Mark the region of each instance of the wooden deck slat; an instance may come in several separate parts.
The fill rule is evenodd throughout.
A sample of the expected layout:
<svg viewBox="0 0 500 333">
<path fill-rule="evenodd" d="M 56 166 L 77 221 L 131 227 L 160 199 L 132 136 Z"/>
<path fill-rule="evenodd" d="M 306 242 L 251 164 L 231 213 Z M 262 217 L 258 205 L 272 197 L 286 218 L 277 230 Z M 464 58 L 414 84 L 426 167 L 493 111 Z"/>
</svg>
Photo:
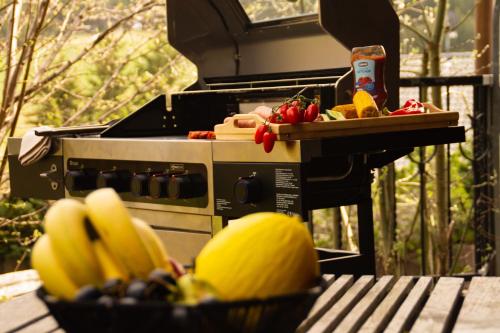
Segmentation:
<svg viewBox="0 0 500 333">
<path fill-rule="evenodd" d="M 7 331 L 2 333 L 66 333 L 63 329 L 59 328 L 55 320 L 52 316 L 47 316 L 35 322 L 31 325 L 24 327 L 14 331 Z"/>
<path fill-rule="evenodd" d="M 31 281 L 23 281 L 6 287 L 0 288 L 0 299 L 10 299 L 33 291 L 39 288 L 41 283 L 38 281 L 33 280 Z"/>
<path fill-rule="evenodd" d="M 441 277 L 431 293 L 432 277 L 422 277 L 418 279 L 412 277 L 402 277 L 395 284 L 393 278 L 389 276 L 383 277 L 376 282 L 374 276 L 363 276 L 354 283 L 353 277 L 346 275 L 336 279 L 332 276 L 324 275 L 325 285 L 329 285 L 325 292 L 319 297 L 309 316 L 299 328 L 298 332 L 320 333 L 329 332 L 360 332 L 364 333 L 379 332 L 404 332 L 418 333 L 451 332 L 463 333 L 476 332 L 487 333 L 500 332 L 500 277 L 474 277 L 468 289 L 464 302 L 460 302 L 464 280 L 460 278 Z M 36 296 L 34 291 L 0 304 L 0 333 L 63 333 L 53 318 L 48 314 L 45 306 Z M 450 325 L 458 312 L 455 328 Z"/>
<path fill-rule="evenodd" d="M 471 282 L 461 309 L 458 316 L 453 332 L 455 333 L 484 332 L 500 332 L 500 277 L 474 277 Z"/>
<path fill-rule="evenodd" d="M 31 270 L 26 270 L 0 274 L 0 299 L 8 299 L 25 294 L 37 289 L 40 285 L 39 276 L 35 270 L 29 269 Z"/>
<path fill-rule="evenodd" d="M 442 277 L 439 280 L 425 305 L 412 328 L 410 333 L 443 333 L 449 326 L 449 322 L 453 314 L 454 309 L 460 296 L 464 281 L 463 278 Z"/>
<path fill-rule="evenodd" d="M 0 288 L 2 288 L 10 285 L 14 285 L 21 282 L 30 281 L 39 281 L 39 277 L 37 272 L 32 269 L 28 269 L 30 270 L 25 270 L 13 272 L 8 273 L 0 274 Z"/>
<path fill-rule="evenodd" d="M 0 304 L 0 332 L 10 332 L 15 330 L 16 333 L 33 333 L 56 332 L 58 325 L 54 319 L 50 316 L 45 316 L 48 312 L 45 306 L 37 297 L 33 291 L 29 293 L 15 298 L 4 303 Z"/>
<path fill-rule="evenodd" d="M 373 312 L 361 327 L 358 332 L 361 333 L 380 333 L 387 325 L 412 288 L 413 287 L 415 278 L 411 276 L 403 276 L 395 283 L 391 290 L 377 308 Z"/>
<path fill-rule="evenodd" d="M 423 305 L 432 285 L 432 277 L 420 277 L 406 299 L 396 313 L 385 330 L 384 333 L 399 333 L 406 329 L 407 330 L 410 323 L 416 316 Z"/>
<path fill-rule="evenodd" d="M 340 298 L 353 283 L 353 276 L 349 275 L 343 275 L 335 281 L 327 290 L 322 293 L 309 313 L 308 317 L 303 321 L 297 329 L 297 332 L 300 333 L 306 332 L 327 310 L 331 308 L 334 303 Z"/>
<path fill-rule="evenodd" d="M 324 274 L 323 273 L 322 278 L 326 283 L 326 287 L 328 288 L 335 280 L 335 275 L 331 274 Z"/>
<path fill-rule="evenodd" d="M 377 282 L 346 316 L 334 331 L 336 333 L 355 333 L 389 291 L 395 280 L 394 276 L 382 276 Z"/>
<path fill-rule="evenodd" d="M 315 324 L 311 328 L 308 332 L 311 333 L 322 333 L 331 332 L 341 321 L 348 311 L 350 311 L 354 306 L 366 293 L 370 289 L 374 282 L 374 276 L 361 276 L 354 284 Z"/>
</svg>

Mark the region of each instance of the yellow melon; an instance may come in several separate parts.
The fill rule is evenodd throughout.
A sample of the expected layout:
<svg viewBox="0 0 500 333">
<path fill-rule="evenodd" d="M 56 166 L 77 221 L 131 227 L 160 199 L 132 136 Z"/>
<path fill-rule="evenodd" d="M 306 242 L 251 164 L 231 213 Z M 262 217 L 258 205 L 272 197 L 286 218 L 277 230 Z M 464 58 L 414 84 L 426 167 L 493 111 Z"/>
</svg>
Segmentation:
<svg viewBox="0 0 500 333">
<path fill-rule="evenodd" d="M 197 278 L 209 282 L 217 291 L 223 300 L 234 300 L 254 298 L 265 298 L 302 291 L 314 285 L 315 281 L 319 275 L 319 268 L 317 255 L 309 232 L 299 217 L 292 217 L 278 213 L 255 213 L 236 220 L 210 240 L 202 250 L 196 259 L 195 274 Z"/>
</svg>

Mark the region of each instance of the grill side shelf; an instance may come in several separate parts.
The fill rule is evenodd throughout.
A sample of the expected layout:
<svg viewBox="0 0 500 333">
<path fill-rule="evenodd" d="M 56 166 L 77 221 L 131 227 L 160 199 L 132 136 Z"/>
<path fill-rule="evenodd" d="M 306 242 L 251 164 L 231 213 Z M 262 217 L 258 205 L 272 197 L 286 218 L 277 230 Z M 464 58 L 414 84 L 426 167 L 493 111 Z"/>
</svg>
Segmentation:
<svg viewBox="0 0 500 333">
<path fill-rule="evenodd" d="M 306 123 L 301 123 L 296 125 L 286 124 L 271 124 L 272 131 L 277 134 L 278 140 L 291 140 L 327 138 L 353 136 L 369 134 L 393 132 L 401 132 L 434 128 L 444 128 L 458 125 L 459 113 L 448 111 L 446 112 L 430 113 L 419 115 L 391 116 L 374 118 L 352 119 Z M 247 115 L 235 115 L 232 120 L 215 126 L 215 132 L 218 140 L 253 140 L 255 128 L 243 128 L 238 126 L 238 120 L 254 120 L 257 125 L 265 121 L 257 115 L 249 114 Z"/>
</svg>

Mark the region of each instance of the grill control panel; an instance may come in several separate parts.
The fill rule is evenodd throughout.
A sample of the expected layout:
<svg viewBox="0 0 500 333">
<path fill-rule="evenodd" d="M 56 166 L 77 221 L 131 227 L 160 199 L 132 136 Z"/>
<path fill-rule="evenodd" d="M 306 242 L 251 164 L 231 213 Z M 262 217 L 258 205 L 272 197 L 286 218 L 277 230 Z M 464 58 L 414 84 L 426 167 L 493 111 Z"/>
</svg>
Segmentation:
<svg viewBox="0 0 500 333">
<path fill-rule="evenodd" d="M 67 160 L 64 181 L 65 186 L 70 195 L 74 197 L 84 197 L 91 191 L 99 188 L 110 187 L 116 190 L 125 201 L 139 202 L 204 208 L 208 206 L 207 175 L 207 169 L 204 164 L 194 163 L 156 162 L 116 160 L 88 159 L 71 159 Z"/>
<path fill-rule="evenodd" d="M 305 216 L 302 197 L 303 179 L 300 164 L 292 163 L 214 163 L 214 191 L 215 211 L 217 215 L 233 218 L 240 217 L 251 213 L 265 211 L 274 211 Z"/>
</svg>

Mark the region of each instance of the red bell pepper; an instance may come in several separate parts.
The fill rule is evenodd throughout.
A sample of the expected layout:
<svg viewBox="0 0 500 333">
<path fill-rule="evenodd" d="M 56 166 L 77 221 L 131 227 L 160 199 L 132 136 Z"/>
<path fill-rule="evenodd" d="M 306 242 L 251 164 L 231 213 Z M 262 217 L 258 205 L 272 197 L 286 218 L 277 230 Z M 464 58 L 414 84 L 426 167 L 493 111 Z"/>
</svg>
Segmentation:
<svg viewBox="0 0 500 333">
<path fill-rule="evenodd" d="M 403 106 L 403 108 L 410 108 L 419 109 L 423 109 L 424 106 L 423 103 L 420 102 L 414 99 L 408 99 Z"/>
<path fill-rule="evenodd" d="M 391 111 L 390 116 L 403 115 L 410 115 L 419 114 L 423 114 L 424 112 L 420 110 L 412 110 L 411 108 L 407 107 L 392 112 Z"/>
<path fill-rule="evenodd" d="M 402 108 L 398 110 L 391 112 L 390 115 L 409 115 L 420 114 L 424 113 L 424 104 L 414 99 L 410 99 L 408 100 L 407 100 Z"/>
</svg>

